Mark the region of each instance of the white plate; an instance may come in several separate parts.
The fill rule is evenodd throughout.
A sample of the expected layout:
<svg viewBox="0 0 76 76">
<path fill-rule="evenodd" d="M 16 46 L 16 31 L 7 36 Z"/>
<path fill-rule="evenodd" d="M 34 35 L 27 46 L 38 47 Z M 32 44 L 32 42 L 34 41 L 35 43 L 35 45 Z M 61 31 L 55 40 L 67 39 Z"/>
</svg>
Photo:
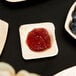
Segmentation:
<svg viewBox="0 0 76 76">
<path fill-rule="evenodd" d="M 17 2 L 27 1 L 25 0 L 5 0 L 9 2 L 14 2 L 12 3 Z"/>
<path fill-rule="evenodd" d="M 47 22 L 43 22 L 45 23 L 39 23 L 31 24 L 21 25 L 19 30 L 20 34 L 21 46 L 22 50 L 22 54 L 23 58 L 27 60 L 34 59 L 47 57 L 51 57 L 57 55 L 58 53 L 58 48 L 55 35 L 55 28 L 53 23 Z M 50 36 L 51 36 L 52 42 L 52 47 L 46 50 L 47 51 L 39 52 L 35 52 L 31 51 L 31 48 L 30 50 L 28 46 L 25 42 L 25 41 L 27 38 L 28 33 L 32 30 L 36 28 L 43 28 L 47 29 Z"/>
<path fill-rule="evenodd" d="M 29 72 L 25 70 L 21 70 L 15 75 L 18 76 L 41 76 L 38 74 Z"/>
<path fill-rule="evenodd" d="M 73 66 L 73 67 L 66 69 L 60 72 L 53 76 L 76 76 L 76 66 Z"/>
<path fill-rule="evenodd" d="M 0 62 L 0 76 L 15 76 L 15 69 L 9 64 L 4 62 Z"/>
</svg>

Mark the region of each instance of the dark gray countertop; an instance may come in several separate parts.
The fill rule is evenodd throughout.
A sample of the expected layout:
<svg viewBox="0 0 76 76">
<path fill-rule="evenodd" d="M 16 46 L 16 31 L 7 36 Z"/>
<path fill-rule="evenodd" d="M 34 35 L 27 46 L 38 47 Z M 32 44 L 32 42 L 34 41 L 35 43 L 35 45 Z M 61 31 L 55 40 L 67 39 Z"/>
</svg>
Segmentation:
<svg viewBox="0 0 76 76">
<path fill-rule="evenodd" d="M 38 0 L 30 0 L 27 2 L 18 3 L 16 4 L 17 3 L 12 4 L 11 2 L 11 4 L 6 2 L 2 0 L 0 0 L 0 19 L 2 19 L 8 22 L 9 24 L 9 30 L 7 40 L 5 46 L 3 50 L 3 52 L 0 58 L 0 61 L 2 61 L 6 62 L 10 64 L 15 68 L 16 72 L 17 72 L 22 69 L 29 70 L 27 71 L 38 73 L 42 75 L 40 76 L 51 76 L 56 73 L 66 68 L 70 67 L 74 65 L 76 65 L 76 40 L 75 40 L 66 32 L 64 28 L 64 24 L 66 19 L 66 17 L 68 13 L 69 9 L 75 0 L 42 0 L 44 1 Z M 22 58 L 21 49 L 19 33 L 19 29 L 20 25 L 24 24 L 35 23 L 39 23 L 41 22 L 53 22 L 55 24 L 56 32 L 56 37 L 58 45 L 59 50 L 59 54 L 57 56 L 53 57 L 40 59 L 27 61 Z"/>
</svg>

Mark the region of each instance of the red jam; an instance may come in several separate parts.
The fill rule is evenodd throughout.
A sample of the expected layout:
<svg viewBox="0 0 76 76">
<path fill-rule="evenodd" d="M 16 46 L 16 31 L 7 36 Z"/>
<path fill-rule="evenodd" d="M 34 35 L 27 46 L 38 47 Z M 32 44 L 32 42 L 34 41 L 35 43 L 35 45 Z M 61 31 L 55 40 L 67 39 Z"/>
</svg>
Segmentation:
<svg viewBox="0 0 76 76">
<path fill-rule="evenodd" d="M 37 28 L 35 29 L 34 29 L 28 33 L 27 40 L 26 41 L 29 48 L 33 51 L 34 51 L 38 52 L 43 51 L 51 47 L 51 40 L 49 34 L 46 29 L 42 28 Z"/>
</svg>

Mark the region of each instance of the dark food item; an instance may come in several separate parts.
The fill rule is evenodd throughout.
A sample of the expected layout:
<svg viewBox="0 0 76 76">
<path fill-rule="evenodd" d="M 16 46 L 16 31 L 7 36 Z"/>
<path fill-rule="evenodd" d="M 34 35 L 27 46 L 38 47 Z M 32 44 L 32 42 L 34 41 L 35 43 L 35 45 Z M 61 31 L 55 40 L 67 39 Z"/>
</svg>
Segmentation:
<svg viewBox="0 0 76 76">
<path fill-rule="evenodd" d="M 51 42 L 50 44 L 51 40 L 47 30 L 43 28 L 37 28 L 35 29 L 34 29 L 30 32 L 29 33 L 27 38 L 27 42 L 26 40 L 28 46 L 29 46 L 30 49 L 37 52 L 46 50 L 47 49 L 51 47 Z"/>
<path fill-rule="evenodd" d="M 72 14 L 73 21 L 76 22 L 76 6 Z"/>
<path fill-rule="evenodd" d="M 72 22 L 70 25 L 70 30 L 71 28 L 72 33 L 76 34 L 76 22 Z"/>
<path fill-rule="evenodd" d="M 76 11 L 75 11 L 72 16 L 73 17 L 73 21 L 76 22 Z"/>
<path fill-rule="evenodd" d="M 72 14 L 72 17 L 73 19 L 70 25 L 70 30 L 71 28 L 72 33 L 76 34 L 76 6 L 75 9 Z"/>
</svg>

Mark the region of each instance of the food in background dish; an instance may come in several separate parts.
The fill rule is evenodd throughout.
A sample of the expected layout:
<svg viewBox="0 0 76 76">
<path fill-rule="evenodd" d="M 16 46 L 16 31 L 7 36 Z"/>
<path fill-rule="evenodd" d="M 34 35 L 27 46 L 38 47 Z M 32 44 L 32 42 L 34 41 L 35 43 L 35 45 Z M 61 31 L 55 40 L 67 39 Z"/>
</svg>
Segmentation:
<svg viewBox="0 0 76 76">
<path fill-rule="evenodd" d="M 76 11 L 75 13 L 76 9 L 76 2 L 74 2 L 74 3 L 70 9 L 66 19 L 65 25 L 65 29 L 75 40 L 76 38 L 76 33 L 75 35 L 76 31 Z"/>
<path fill-rule="evenodd" d="M 74 22 L 76 22 L 76 7 L 75 5 L 74 11 L 72 13 L 72 17 Z"/>
<path fill-rule="evenodd" d="M 27 1 L 25 0 L 7 0 L 5 1 L 12 2 L 18 2 Z"/>
<path fill-rule="evenodd" d="M 76 22 L 72 22 L 70 25 L 70 30 L 71 28 L 72 33 L 76 35 Z"/>
<path fill-rule="evenodd" d="M 0 19 L 0 56 L 2 52 L 6 41 L 8 30 L 8 23 Z"/>
<path fill-rule="evenodd" d="M 74 10 L 72 13 L 72 20 L 69 26 L 72 32 L 72 33 L 76 35 L 76 6 Z"/>
<path fill-rule="evenodd" d="M 43 22 L 45 23 L 39 23 L 31 24 L 21 25 L 19 30 L 20 32 L 20 38 L 21 42 L 22 54 L 23 58 L 28 60 L 33 59 L 41 58 L 54 56 L 58 54 L 58 48 L 55 35 L 55 28 L 53 23 L 47 22 Z M 31 44 L 33 48 L 34 47 L 33 49 L 29 48 L 31 47 Z M 28 44 L 28 39 L 30 44 L 29 46 Z M 29 35 L 29 33 L 30 34 L 30 38 Z M 29 37 L 29 40 L 28 38 Z"/>
<path fill-rule="evenodd" d="M 76 76 L 76 66 L 73 66 L 73 67 L 66 69 L 52 76 Z"/>
<path fill-rule="evenodd" d="M 0 76 L 15 76 L 15 71 L 13 67 L 9 64 L 4 62 L 0 62 Z"/>
<path fill-rule="evenodd" d="M 25 70 L 21 70 L 15 75 L 18 76 L 40 76 L 40 75 L 35 73 L 31 73 Z"/>
</svg>

